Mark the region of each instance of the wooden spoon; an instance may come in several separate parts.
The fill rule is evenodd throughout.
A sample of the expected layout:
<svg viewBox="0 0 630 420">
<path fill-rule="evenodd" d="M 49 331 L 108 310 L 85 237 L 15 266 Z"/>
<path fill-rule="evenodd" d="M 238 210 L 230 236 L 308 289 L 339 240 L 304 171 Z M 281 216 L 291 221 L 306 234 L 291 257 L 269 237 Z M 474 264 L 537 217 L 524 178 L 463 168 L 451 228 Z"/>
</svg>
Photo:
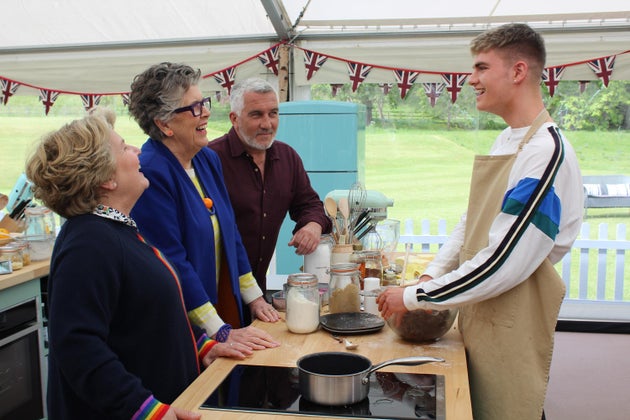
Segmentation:
<svg viewBox="0 0 630 420">
<path fill-rule="evenodd" d="M 350 208 L 349 203 L 347 197 L 342 197 L 339 199 L 338 206 L 339 211 L 341 214 L 343 219 L 344 225 L 344 233 L 348 238 L 349 240 L 350 236 L 348 230 L 348 221 L 350 214 Z M 350 242 L 345 242 L 348 243 Z"/>
<path fill-rule="evenodd" d="M 341 233 L 338 223 L 337 218 L 337 213 L 338 209 L 336 201 L 331 197 L 326 197 L 324 203 L 325 209 L 329 216 L 332 220 L 335 226 L 335 229 L 337 233 L 337 239 Z"/>
</svg>

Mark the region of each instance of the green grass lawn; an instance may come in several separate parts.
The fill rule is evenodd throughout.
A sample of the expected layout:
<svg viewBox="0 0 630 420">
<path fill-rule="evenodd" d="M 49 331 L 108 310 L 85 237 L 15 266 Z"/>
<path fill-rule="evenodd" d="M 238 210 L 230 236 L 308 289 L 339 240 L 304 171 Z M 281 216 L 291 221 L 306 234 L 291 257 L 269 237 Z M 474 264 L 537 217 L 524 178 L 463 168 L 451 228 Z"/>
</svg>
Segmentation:
<svg viewBox="0 0 630 420">
<path fill-rule="evenodd" d="M 499 131 L 448 130 L 424 130 L 368 127 L 366 131 L 366 188 L 382 192 L 394 201 L 394 206 L 389 209 L 388 217 L 404 221 L 411 218 L 416 228 L 414 233 L 420 233 L 420 222 L 424 219 L 431 220 L 432 234 L 437 234 L 437 220 L 445 219 L 449 233 L 467 207 L 470 176 L 474 154 L 486 154 Z M 35 140 L 45 133 L 58 128 L 76 116 L 18 117 L 0 115 L 0 192 L 7 193 L 23 170 L 25 159 Z M 565 134 L 576 150 L 583 174 L 630 174 L 630 132 L 566 132 Z M 630 209 L 590 209 L 587 221 L 591 223 L 591 238 L 596 238 L 599 223 L 609 223 L 609 233 L 614 233 L 616 224 L 630 224 Z M 116 124 L 117 130 L 129 144 L 140 146 L 146 138 L 134 121 L 125 114 L 119 116 Z M 208 135 L 210 139 L 220 136 L 228 130 L 230 125 L 226 113 L 218 109 L 213 115 L 208 126 Z M 630 263 L 625 263 L 626 277 L 630 283 Z M 596 279 L 593 260 L 588 278 Z M 626 299 L 630 301 L 630 285 L 625 290 Z M 341 190 L 350 186 L 340 185 Z M 572 288 L 571 295 L 578 293 Z"/>
</svg>

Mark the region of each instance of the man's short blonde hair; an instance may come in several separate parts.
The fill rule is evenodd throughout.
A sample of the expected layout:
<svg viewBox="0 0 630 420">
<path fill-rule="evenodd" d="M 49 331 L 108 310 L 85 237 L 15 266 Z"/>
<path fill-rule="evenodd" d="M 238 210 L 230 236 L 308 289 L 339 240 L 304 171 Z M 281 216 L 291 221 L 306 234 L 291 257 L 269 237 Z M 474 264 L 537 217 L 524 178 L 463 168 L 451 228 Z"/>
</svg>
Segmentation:
<svg viewBox="0 0 630 420">
<path fill-rule="evenodd" d="M 546 50 L 544 40 L 541 35 L 525 24 L 514 23 L 500 26 L 482 33 L 473 39 L 470 44 L 470 51 L 474 55 L 491 50 L 496 50 L 510 61 L 525 60 L 533 72 L 542 77 L 542 72 L 545 66 L 546 56 Z"/>
</svg>

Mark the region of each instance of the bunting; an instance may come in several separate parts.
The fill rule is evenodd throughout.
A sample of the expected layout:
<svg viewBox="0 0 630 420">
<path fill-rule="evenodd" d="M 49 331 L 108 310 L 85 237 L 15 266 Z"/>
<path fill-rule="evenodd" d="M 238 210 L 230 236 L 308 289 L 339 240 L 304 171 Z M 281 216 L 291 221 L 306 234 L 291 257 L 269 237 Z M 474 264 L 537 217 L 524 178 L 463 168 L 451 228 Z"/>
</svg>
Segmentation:
<svg viewBox="0 0 630 420">
<path fill-rule="evenodd" d="M 355 92 L 356 90 L 369 74 L 372 68 L 372 66 L 366 64 L 349 61 L 347 63 L 348 72 L 350 79 L 352 83 L 352 91 Z"/>
<path fill-rule="evenodd" d="M 122 93 L 121 95 L 122 101 L 124 106 L 129 106 L 130 100 L 130 93 Z"/>
<path fill-rule="evenodd" d="M 564 66 L 555 66 L 557 67 L 544 68 L 542 78 L 544 83 L 548 88 L 550 97 L 553 97 L 555 92 L 555 88 L 560 81 L 564 72 L 565 68 Z"/>
<path fill-rule="evenodd" d="M 270 48 L 262 53 L 258 55 L 258 59 L 260 60 L 263 65 L 273 72 L 276 76 L 278 75 L 279 57 L 279 46 L 277 45 Z"/>
<path fill-rule="evenodd" d="M 336 97 L 339 90 L 340 89 L 343 87 L 343 84 L 331 84 L 331 93 L 332 97 Z"/>
<path fill-rule="evenodd" d="M 444 83 L 437 83 L 434 82 L 430 83 L 423 83 L 423 88 L 424 86 L 425 93 L 429 100 L 431 107 L 434 107 L 438 99 L 446 86 Z"/>
<path fill-rule="evenodd" d="M 612 73 L 616 56 L 614 55 L 589 61 L 587 64 L 593 71 L 602 81 L 605 87 L 607 87 Z"/>
<path fill-rule="evenodd" d="M 445 83 L 445 87 L 447 91 L 451 93 L 451 103 L 455 103 L 459 92 L 460 92 L 469 74 L 453 73 L 446 73 L 441 75 Z"/>
<path fill-rule="evenodd" d="M 0 100 L 5 106 L 7 103 L 9 98 L 16 92 L 20 85 L 20 84 L 12 81 L 4 79 L 0 79 L 1 88 L 0 95 Z"/>
<path fill-rule="evenodd" d="M 445 73 L 433 71 L 400 69 L 352 61 L 301 48 L 293 44 L 288 44 L 289 47 L 297 48 L 303 50 L 306 77 L 309 81 L 329 59 L 346 63 L 351 86 L 353 93 L 365 81 L 373 68 L 388 70 L 394 73 L 394 79 L 399 88 L 402 100 L 406 97 L 420 74 L 440 75 L 445 83 L 422 83 L 431 106 L 435 106 L 437 100 L 445 88 L 450 94 L 452 103 L 455 102 L 470 73 Z M 129 92 L 103 93 L 85 93 L 54 90 L 0 77 L 0 103 L 6 105 L 10 97 L 15 94 L 20 85 L 38 90 L 40 99 L 45 106 L 45 113 L 49 112 L 59 94 L 80 95 L 86 109 L 97 105 L 103 96 L 120 95 L 125 106 L 129 106 Z M 570 66 L 587 65 L 603 83 L 606 88 L 611 79 L 615 61 L 617 55 L 630 53 L 629 49 L 616 55 L 597 58 L 546 68 L 543 72 L 543 80 L 549 91 L 550 96 L 554 95 L 556 87 L 562 78 L 565 69 Z M 268 69 L 278 75 L 279 55 L 282 42 L 225 69 L 203 75 L 203 78 L 213 77 L 229 94 L 236 80 L 236 70 L 239 66 L 252 60 L 258 60 Z M 388 82 L 379 84 L 384 96 L 388 94 L 393 84 Z M 333 97 L 344 84 L 331 84 Z M 580 92 L 584 92 L 588 81 L 580 81 Z M 222 92 L 216 92 L 218 99 Z"/>
<path fill-rule="evenodd" d="M 227 90 L 228 96 L 231 92 L 231 89 L 235 82 L 236 67 L 232 67 L 225 69 L 218 72 L 213 75 L 215 80 L 224 88 Z"/>
<path fill-rule="evenodd" d="M 99 105 L 102 95 L 101 95 L 82 94 L 81 97 L 84 108 L 87 111 L 96 106 Z"/>
<path fill-rule="evenodd" d="M 388 95 L 393 85 L 392 83 L 379 83 L 379 87 L 380 87 L 382 91 L 384 96 Z"/>
<path fill-rule="evenodd" d="M 420 73 L 416 71 L 402 70 L 394 70 L 394 74 L 396 79 L 397 84 L 400 90 L 401 99 L 404 99 L 410 89 L 412 88 L 413 84 Z"/>
<path fill-rule="evenodd" d="M 50 110 L 50 109 L 54 104 L 59 94 L 59 92 L 49 90 L 41 89 L 40 90 L 39 98 L 44 105 L 45 107 L 45 113 L 47 116 Z"/>
<path fill-rule="evenodd" d="M 303 50 L 305 66 L 306 68 L 306 77 L 309 81 L 313 75 L 320 69 L 327 60 L 327 56 L 311 51 L 307 50 Z"/>
</svg>

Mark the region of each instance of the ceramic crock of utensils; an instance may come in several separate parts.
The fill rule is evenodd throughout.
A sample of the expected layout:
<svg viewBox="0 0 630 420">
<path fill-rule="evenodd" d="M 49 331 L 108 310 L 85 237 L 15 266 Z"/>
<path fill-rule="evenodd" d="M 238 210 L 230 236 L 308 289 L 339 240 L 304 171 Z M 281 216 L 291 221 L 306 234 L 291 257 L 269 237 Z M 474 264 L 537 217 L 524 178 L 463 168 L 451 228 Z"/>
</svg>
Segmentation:
<svg viewBox="0 0 630 420">
<path fill-rule="evenodd" d="M 390 365 L 405 365 L 412 366 L 435 362 L 444 362 L 444 359 L 424 356 L 410 357 L 389 360 L 373 366 L 369 359 L 359 354 L 343 352 L 318 352 L 301 357 L 297 362 L 299 373 L 299 387 L 302 396 L 312 402 L 324 405 L 344 405 L 356 403 L 366 398 L 369 392 L 369 377 L 372 372 Z"/>
</svg>

